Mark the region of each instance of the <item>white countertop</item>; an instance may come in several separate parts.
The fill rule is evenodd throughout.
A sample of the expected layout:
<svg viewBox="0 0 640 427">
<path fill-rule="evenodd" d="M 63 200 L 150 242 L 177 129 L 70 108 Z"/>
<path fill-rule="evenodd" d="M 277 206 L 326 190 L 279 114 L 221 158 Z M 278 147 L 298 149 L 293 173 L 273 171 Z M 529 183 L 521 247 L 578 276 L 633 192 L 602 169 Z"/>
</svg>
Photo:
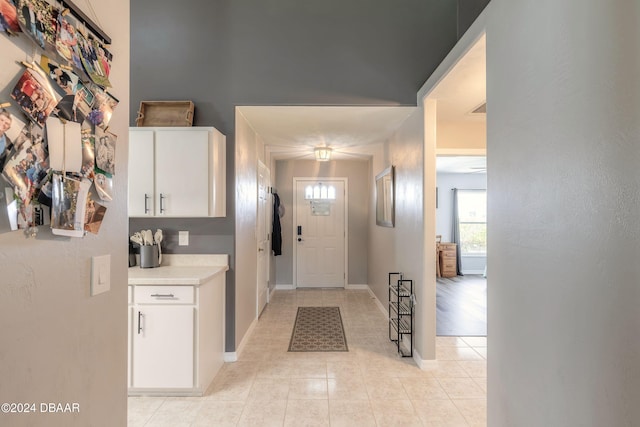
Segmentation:
<svg viewBox="0 0 640 427">
<path fill-rule="evenodd" d="M 200 285 L 205 283 L 216 275 L 228 271 L 228 255 L 165 255 L 163 258 L 163 265 L 156 268 L 141 268 L 138 266 L 128 268 L 128 285 Z"/>
</svg>

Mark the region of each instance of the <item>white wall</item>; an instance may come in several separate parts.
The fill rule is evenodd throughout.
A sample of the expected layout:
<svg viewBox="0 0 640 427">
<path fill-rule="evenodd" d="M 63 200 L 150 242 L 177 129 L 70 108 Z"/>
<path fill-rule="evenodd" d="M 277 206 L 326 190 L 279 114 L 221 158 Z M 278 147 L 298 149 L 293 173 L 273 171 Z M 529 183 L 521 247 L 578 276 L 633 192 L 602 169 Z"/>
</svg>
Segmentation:
<svg viewBox="0 0 640 427">
<path fill-rule="evenodd" d="M 114 201 L 107 203 L 108 210 L 99 234 L 73 239 L 54 237 L 46 227 L 41 227 L 37 238 L 26 239 L 22 231 L 0 235 L 0 402 L 36 402 L 39 410 L 39 402 L 79 403 L 81 412 L 74 414 L 0 414 L 0 425 L 15 426 L 126 426 L 127 318 L 127 172 L 129 89 L 129 0 L 114 0 L 109 2 L 92 2 L 101 26 L 113 39 L 110 49 L 114 56 L 110 79 L 113 84 L 113 93 L 120 101 L 111 121 L 110 131 L 117 135 Z M 111 291 L 94 297 L 90 296 L 90 272 L 91 256 L 111 254 Z M 15 67 L 16 77 L 21 67 L 13 66 L 14 40 L 2 35 L 0 39 L 1 68 Z M 88 16 L 92 15 L 84 0 L 77 3 Z M 25 53 L 18 53 L 18 60 L 25 60 Z"/>
<path fill-rule="evenodd" d="M 360 285 L 367 284 L 367 259 L 368 235 L 367 223 L 369 216 L 368 208 L 369 204 L 370 183 L 368 178 L 369 160 L 336 160 L 328 162 L 318 162 L 314 160 L 278 160 L 276 164 L 276 173 L 275 186 L 286 211 L 285 216 L 281 218 L 283 244 L 282 256 L 275 257 L 276 263 L 276 283 L 280 285 L 293 285 L 293 206 L 294 200 L 293 177 L 348 177 L 348 285 Z"/>
<path fill-rule="evenodd" d="M 481 150 L 486 148 L 486 121 L 468 121 L 460 122 L 438 121 L 437 126 L 437 149 L 477 149 Z"/>
<path fill-rule="evenodd" d="M 256 309 L 257 303 L 257 196 L 258 189 L 257 178 L 257 160 L 263 160 L 264 147 L 260 139 L 240 111 L 236 110 L 235 163 L 236 197 L 235 212 L 236 227 L 235 246 L 236 261 L 235 282 L 235 350 L 237 350 L 252 323 L 257 317 Z"/>
<path fill-rule="evenodd" d="M 421 359 L 432 359 L 436 356 L 433 341 L 435 334 L 435 317 L 429 319 L 427 309 L 431 303 L 435 306 L 435 290 L 434 279 L 426 282 L 425 265 L 432 267 L 432 277 L 435 277 L 435 263 L 425 263 L 425 256 L 434 259 L 434 253 L 426 254 L 424 243 L 423 203 L 424 173 L 423 158 L 424 120 L 422 107 L 418 109 L 407 119 L 389 142 L 385 144 L 373 158 L 371 176 L 371 192 L 370 212 L 375 212 L 373 192 L 374 188 L 373 182 L 375 175 L 390 165 L 394 165 L 396 174 L 395 223 L 395 228 L 380 227 L 375 224 L 375 214 L 369 217 L 369 285 L 380 302 L 385 306 L 388 300 L 388 272 L 403 272 L 405 279 L 414 279 L 414 290 L 418 303 L 416 307 L 414 347 Z M 434 163 L 430 169 L 435 176 Z M 433 213 L 435 201 L 430 207 Z"/>
<path fill-rule="evenodd" d="M 451 190 L 454 188 L 463 189 L 487 189 L 487 173 L 437 173 L 436 178 L 436 184 L 438 188 L 438 207 L 436 210 L 436 234 L 442 236 L 442 242 L 451 242 L 452 228 L 453 194 Z M 462 256 L 462 274 L 479 274 L 483 273 L 486 263 L 486 256 Z"/>
<path fill-rule="evenodd" d="M 489 274 L 491 281 L 488 298 L 488 413 L 490 426 L 633 426 L 640 421 L 640 309 L 640 191 L 640 93 L 638 89 L 640 8 L 639 1 L 613 0 L 605 2 L 520 0 L 492 0 L 487 9 L 487 67 L 489 224 Z"/>
</svg>

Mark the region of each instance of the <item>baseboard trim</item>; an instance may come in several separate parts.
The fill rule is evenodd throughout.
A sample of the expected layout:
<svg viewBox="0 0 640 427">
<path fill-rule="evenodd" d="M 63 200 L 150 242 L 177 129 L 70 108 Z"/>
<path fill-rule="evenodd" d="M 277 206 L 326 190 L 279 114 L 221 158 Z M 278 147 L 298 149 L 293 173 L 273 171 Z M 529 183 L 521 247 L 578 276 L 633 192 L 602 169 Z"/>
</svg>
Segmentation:
<svg viewBox="0 0 640 427">
<path fill-rule="evenodd" d="M 370 290 L 368 284 L 347 284 L 345 288 L 345 289 L 350 290 Z"/>
<path fill-rule="evenodd" d="M 413 352 L 413 359 L 417 366 L 422 370 L 430 370 L 437 369 L 438 365 L 438 361 L 436 360 L 428 360 L 422 359 L 422 358 L 416 349 L 414 349 Z"/>
<path fill-rule="evenodd" d="M 273 298 L 274 294 L 276 290 L 276 286 L 275 286 L 269 291 L 268 298 L 268 302 L 271 302 Z"/>
<path fill-rule="evenodd" d="M 277 284 L 274 290 L 295 290 L 295 288 L 293 284 Z"/>
<path fill-rule="evenodd" d="M 225 352 L 224 357 L 224 362 L 236 362 L 240 356 L 246 344 L 249 340 L 253 333 L 259 319 L 255 318 L 247 330 L 245 334 L 235 352 Z"/>
<path fill-rule="evenodd" d="M 388 307 L 385 307 L 382 303 L 377 297 L 370 287 L 368 287 L 368 290 L 370 294 L 373 298 L 374 299 L 377 306 L 384 315 L 386 317 L 388 317 L 389 313 L 388 312 Z"/>
<path fill-rule="evenodd" d="M 469 275 L 483 275 L 484 273 L 484 269 L 480 270 L 466 270 L 462 271 L 463 276 L 464 275 L 468 274 Z"/>
</svg>

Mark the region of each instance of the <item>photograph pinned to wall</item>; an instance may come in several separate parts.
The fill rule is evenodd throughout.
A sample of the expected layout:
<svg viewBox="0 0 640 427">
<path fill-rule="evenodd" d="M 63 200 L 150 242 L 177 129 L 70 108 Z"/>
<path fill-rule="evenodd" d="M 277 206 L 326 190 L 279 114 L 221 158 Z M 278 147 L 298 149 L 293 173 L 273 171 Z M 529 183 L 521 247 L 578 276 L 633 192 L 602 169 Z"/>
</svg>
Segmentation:
<svg viewBox="0 0 640 427">
<path fill-rule="evenodd" d="M 9 157 L 14 145 L 14 143 L 19 137 L 25 126 L 25 123 L 6 109 L 0 109 L 0 173 L 3 169 L 7 158 Z"/>
<path fill-rule="evenodd" d="M 85 72 L 94 83 L 102 87 L 111 87 L 108 77 L 101 65 L 96 47 L 91 37 L 85 37 L 81 32 L 77 32 L 77 38 L 76 53 L 79 55 Z"/>
<path fill-rule="evenodd" d="M 107 175 L 99 170 L 95 170 L 94 185 L 97 193 L 99 197 L 102 201 L 113 201 L 113 178 Z"/>
<path fill-rule="evenodd" d="M 50 216 L 48 207 L 44 206 L 37 202 L 30 201 L 27 203 L 16 198 L 12 189 L 7 186 L 4 190 L 4 194 L 6 206 L 9 229 L 13 231 L 20 229 L 25 230 L 31 236 L 35 236 L 37 231 L 35 227 L 48 224 Z"/>
<path fill-rule="evenodd" d="M 113 56 L 111 52 L 98 40 L 90 36 L 89 40 L 93 45 L 94 51 L 98 59 L 94 61 L 96 70 L 99 70 L 99 74 L 105 78 L 107 84 L 101 84 L 101 86 L 106 87 L 112 87 L 108 79 L 109 78 Z M 97 84 L 101 83 L 96 82 Z"/>
<path fill-rule="evenodd" d="M 115 97 L 108 92 L 105 91 L 96 84 L 89 83 L 87 86 L 94 95 L 92 110 L 87 116 L 87 118 L 91 123 L 104 129 L 108 127 L 110 121 L 114 110 L 117 106 L 119 102 Z"/>
<path fill-rule="evenodd" d="M 92 179 L 94 178 L 95 160 L 95 140 L 94 136 L 90 132 L 83 129 L 82 134 L 82 165 L 80 173 L 81 176 L 87 178 Z"/>
<path fill-rule="evenodd" d="M 25 230 L 30 236 L 35 236 L 37 231 L 35 227 L 49 224 L 49 208 L 40 204 L 40 203 L 32 201 L 26 203 L 20 200 L 16 200 L 17 216 L 17 229 Z"/>
<path fill-rule="evenodd" d="M 74 99 L 71 107 L 70 120 L 79 123 L 83 123 L 91 111 L 94 100 L 94 95 L 81 81 L 76 86 Z M 61 107 L 65 108 L 66 104 Z"/>
<path fill-rule="evenodd" d="M 20 26 L 19 26 L 17 9 L 11 0 L 0 0 L 0 32 L 16 33 L 21 32 Z"/>
<path fill-rule="evenodd" d="M 79 70 L 84 71 L 82 63 L 77 46 L 78 43 L 77 36 L 78 21 L 69 13 L 60 13 L 58 16 L 58 25 L 55 44 L 58 54 L 71 65 L 75 67 Z"/>
<path fill-rule="evenodd" d="M 53 234 L 74 237 L 82 237 L 84 234 L 84 226 L 87 198 L 90 186 L 90 181 L 85 179 L 76 179 L 68 176 L 64 177 L 54 172 L 52 183 L 52 195 L 51 226 Z"/>
<path fill-rule="evenodd" d="M 29 122 L 24 125 L 13 141 L 11 151 L 8 153 L 9 157 L 13 157 L 17 153 L 26 149 L 33 145 L 47 141 L 46 136 L 42 128 L 33 124 L 32 122 Z"/>
<path fill-rule="evenodd" d="M 51 208 L 52 204 L 52 179 L 54 171 L 50 169 L 47 174 L 43 181 L 43 183 L 38 194 L 37 201 L 42 205 Z"/>
<path fill-rule="evenodd" d="M 93 234 L 98 234 L 107 209 L 106 207 L 94 201 L 91 193 L 89 193 L 87 202 L 86 207 L 85 226 L 85 230 Z"/>
<path fill-rule="evenodd" d="M 104 131 L 100 128 L 96 126 L 95 140 L 96 162 L 96 167 L 110 176 L 115 173 L 115 149 L 117 138 L 117 136 L 109 132 Z"/>
<path fill-rule="evenodd" d="M 50 79 L 55 83 L 54 88 L 58 90 L 61 94 L 68 95 L 74 95 L 80 78 L 68 67 L 62 65 L 44 55 L 41 56 L 40 64 L 41 68 L 47 72 Z"/>
<path fill-rule="evenodd" d="M 53 83 L 54 88 L 62 97 L 55 106 L 54 114 L 61 118 L 69 121 L 73 121 L 73 105 L 75 98 L 75 93 L 79 84 L 79 77 L 68 67 L 57 63 L 44 55 L 41 56 L 40 66 L 48 72 L 48 77 Z"/>
<path fill-rule="evenodd" d="M 49 167 L 48 155 L 45 143 L 41 141 L 31 145 L 24 144 L 12 157 L 7 160 L 2 173 L 4 177 L 13 188 L 14 192 L 18 199 L 27 204 L 33 199 L 37 199 L 38 192 L 45 180 Z"/>
<path fill-rule="evenodd" d="M 35 70 L 35 64 L 33 69 L 30 68 L 26 69 L 11 93 L 11 97 L 16 101 L 29 118 L 40 126 L 43 126 L 47 118 L 53 111 L 61 97 L 53 91 L 46 77 Z"/>
<path fill-rule="evenodd" d="M 57 9 L 44 0 L 18 0 L 17 4 L 18 18 L 19 23 L 24 33 L 28 34 L 41 48 L 48 52 L 52 53 L 56 52 L 55 44 L 57 29 L 57 19 L 58 13 Z"/>
</svg>

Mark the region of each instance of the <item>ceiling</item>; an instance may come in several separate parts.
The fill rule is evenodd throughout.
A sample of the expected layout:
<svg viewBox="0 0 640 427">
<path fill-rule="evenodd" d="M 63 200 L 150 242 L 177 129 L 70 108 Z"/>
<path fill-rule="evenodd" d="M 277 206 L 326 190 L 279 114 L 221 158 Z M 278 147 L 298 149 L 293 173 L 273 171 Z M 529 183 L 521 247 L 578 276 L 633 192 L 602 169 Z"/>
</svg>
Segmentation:
<svg viewBox="0 0 640 427">
<path fill-rule="evenodd" d="M 416 111 L 417 107 L 359 107 L 315 106 L 311 107 L 289 106 L 267 107 L 257 106 L 238 107 L 239 112 L 245 117 L 252 127 L 261 138 L 274 159 L 297 158 L 313 159 L 313 148 L 321 146 L 327 146 L 333 149 L 333 158 L 342 159 L 368 157 L 371 153 L 371 147 L 382 143 L 389 138 L 412 113 Z"/>
<path fill-rule="evenodd" d="M 486 102 L 486 37 L 482 36 L 457 63 L 453 68 L 436 86 L 428 97 L 438 99 L 437 112 L 439 121 L 459 122 L 480 121 L 486 121 L 486 114 L 474 114 L 470 112 Z"/>
<path fill-rule="evenodd" d="M 417 107 L 395 106 L 356 107 L 344 106 L 243 106 L 237 108 L 264 142 L 266 149 L 274 159 L 313 159 L 313 148 L 320 146 L 332 147 L 334 159 L 353 159 L 370 157 L 374 146 L 381 144 L 395 132 Z M 486 114 L 471 114 L 473 110 L 486 101 L 486 44 L 484 35 L 438 84 L 428 97 L 438 99 L 438 121 L 455 122 L 457 126 L 486 120 Z M 481 166 L 478 159 L 450 157 L 437 163 L 449 171 L 458 170 L 470 172 L 470 168 L 486 167 L 486 162 Z"/>
<path fill-rule="evenodd" d="M 436 171 L 442 173 L 486 173 L 486 156 L 438 156 L 436 159 Z"/>
</svg>

